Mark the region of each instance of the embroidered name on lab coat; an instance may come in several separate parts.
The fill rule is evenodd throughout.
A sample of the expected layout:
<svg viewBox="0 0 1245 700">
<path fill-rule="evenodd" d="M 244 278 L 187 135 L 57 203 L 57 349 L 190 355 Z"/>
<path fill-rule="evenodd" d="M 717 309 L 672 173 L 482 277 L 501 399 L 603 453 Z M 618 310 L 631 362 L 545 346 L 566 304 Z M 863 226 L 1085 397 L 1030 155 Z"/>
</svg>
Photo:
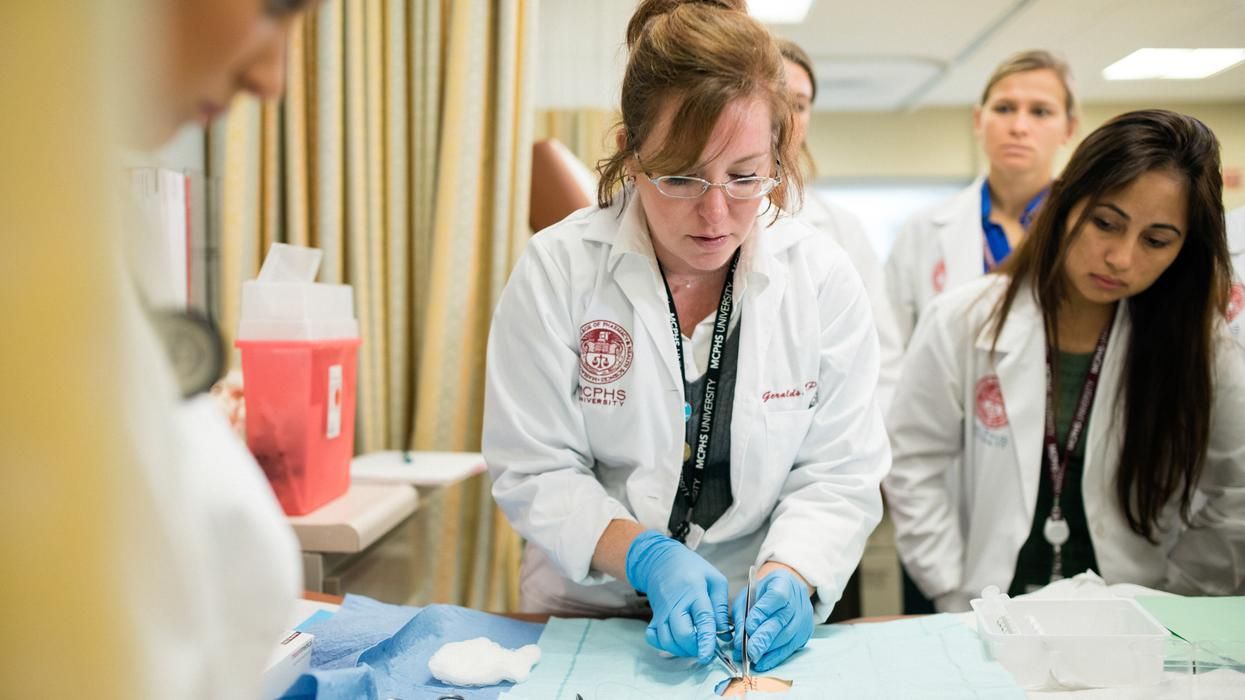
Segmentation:
<svg viewBox="0 0 1245 700">
<path fill-rule="evenodd" d="M 767 390 L 763 392 L 761 398 L 763 403 L 769 403 L 769 401 L 797 398 L 808 395 L 807 407 L 812 407 L 816 402 L 816 397 L 817 381 L 809 381 L 804 384 L 802 389 L 798 387 L 794 387 L 785 389 Z"/>
</svg>

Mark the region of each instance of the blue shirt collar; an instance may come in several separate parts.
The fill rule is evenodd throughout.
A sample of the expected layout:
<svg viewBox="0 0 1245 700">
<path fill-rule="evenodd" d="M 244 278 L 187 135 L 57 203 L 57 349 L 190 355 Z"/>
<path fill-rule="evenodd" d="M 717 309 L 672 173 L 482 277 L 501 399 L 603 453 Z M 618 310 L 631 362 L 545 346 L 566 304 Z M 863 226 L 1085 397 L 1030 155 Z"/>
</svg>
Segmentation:
<svg viewBox="0 0 1245 700">
<path fill-rule="evenodd" d="M 987 247 L 986 254 L 983 258 L 983 267 L 987 272 L 991 269 L 990 258 L 997 264 L 1001 263 L 1011 253 L 1011 247 L 1001 226 L 991 221 L 990 216 L 992 208 L 988 178 L 982 180 L 981 191 L 981 223 L 985 241 Z M 1042 190 L 1028 202 L 1020 218 L 1021 225 L 1027 232 L 1039 207 L 1049 192 L 1049 187 Z"/>
</svg>

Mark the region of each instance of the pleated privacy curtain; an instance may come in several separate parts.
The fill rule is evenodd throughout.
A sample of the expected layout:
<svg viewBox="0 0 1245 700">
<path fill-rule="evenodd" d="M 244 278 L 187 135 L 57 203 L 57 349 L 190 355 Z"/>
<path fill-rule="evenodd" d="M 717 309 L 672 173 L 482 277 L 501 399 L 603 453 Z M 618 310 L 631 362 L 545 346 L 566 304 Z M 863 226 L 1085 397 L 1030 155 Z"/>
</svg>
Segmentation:
<svg viewBox="0 0 1245 700">
<path fill-rule="evenodd" d="M 241 282 L 255 276 L 264 251 L 275 241 L 315 246 L 325 253 L 319 280 L 352 284 L 363 342 L 359 357 L 356 451 L 403 449 L 477 451 L 480 445 L 485 348 L 491 311 L 526 238 L 532 123 L 530 103 L 536 0 L 328 0 L 294 29 L 288 60 L 287 96 L 277 105 L 242 98 L 211 137 L 212 172 L 220 174 L 221 327 L 229 334 L 236 328 Z M 420 542 L 415 575 L 419 597 L 411 603 L 447 602 L 497 610 L 513 608 L 517 595 L 518 540 L 492 502 L 486 479 L 479 477 L 424 497 L 416 515 Z"/>
</svg>

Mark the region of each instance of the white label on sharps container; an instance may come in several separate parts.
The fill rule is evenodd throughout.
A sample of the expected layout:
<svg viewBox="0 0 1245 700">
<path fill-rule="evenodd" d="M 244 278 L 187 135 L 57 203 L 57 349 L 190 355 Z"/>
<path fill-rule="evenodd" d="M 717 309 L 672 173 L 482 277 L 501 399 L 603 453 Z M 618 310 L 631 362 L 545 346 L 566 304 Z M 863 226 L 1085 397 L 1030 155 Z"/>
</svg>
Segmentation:
<svg viewBox="0 0 1245 700">
<path fill-rule="evenodd" d="M 337 438 L 341 432 L 342 374 L 342 365 L 331 365 L 328 370 L 326 438 L 331 439 Z"/>
</svg>

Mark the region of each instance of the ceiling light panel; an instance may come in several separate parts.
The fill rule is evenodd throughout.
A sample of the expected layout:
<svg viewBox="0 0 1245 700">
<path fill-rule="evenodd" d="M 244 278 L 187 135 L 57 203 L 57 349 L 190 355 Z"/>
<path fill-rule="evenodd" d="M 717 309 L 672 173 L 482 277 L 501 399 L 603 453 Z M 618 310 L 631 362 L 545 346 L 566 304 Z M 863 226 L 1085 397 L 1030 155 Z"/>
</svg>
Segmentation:
<svg viewBox="0 0 1245 700">
<path fill-rule="evenodd" d="M 749 0 L 748 5 L 749 14 L 762 22 L 769 24 L 797 24 L 803 21 L 810 10 L 813 0 Z"/>
<path fill-rule="evenodd" d="M 1245 61 L 1245 49 L 1170 49 L 1144 48 L 1136 51 L 1103 69 L 1102 74 L 1106 80 L 1141 80 L 1154 79 L 1195 80 L 1212 76 Z"/>
</svg>

